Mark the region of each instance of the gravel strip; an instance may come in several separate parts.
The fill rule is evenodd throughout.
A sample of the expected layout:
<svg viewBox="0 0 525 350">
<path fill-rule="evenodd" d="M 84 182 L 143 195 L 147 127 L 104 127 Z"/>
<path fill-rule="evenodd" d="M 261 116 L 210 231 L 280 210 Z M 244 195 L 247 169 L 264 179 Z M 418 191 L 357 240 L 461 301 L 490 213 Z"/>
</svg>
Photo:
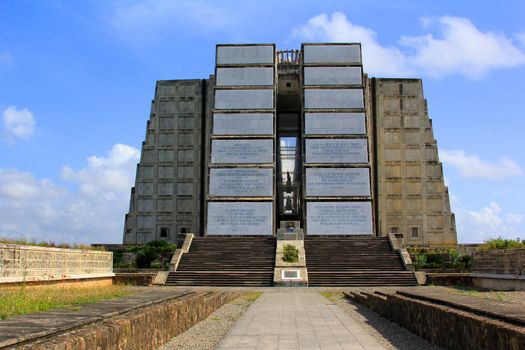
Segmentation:
<svg viewBox="0 0 525 350">
<path fill-rule="evenodd" d="M 362 305 L 355 304 L 343 298 L 342 294 L 335 294 L 330 299 L 341 307 L 348 315 L 362 326 L 367 332 L 373 336 L 388 349 L 411 350 L 439 350 L 440 348 L 429 343 L 422 338 L 412 333 L 406 329 L 380 316 Z"/>
<path fill-rule="evenodd" d="M 236 299 L 229 303 L 222 306 L 204 320 L 198 323 L 182 334 L 174 338 L 157 350 L 191 349 L 194 350 L 210 350 L 214 348 L 235 322 L 249 306 L 253 301 L 241 297 Z"/>
</svg>

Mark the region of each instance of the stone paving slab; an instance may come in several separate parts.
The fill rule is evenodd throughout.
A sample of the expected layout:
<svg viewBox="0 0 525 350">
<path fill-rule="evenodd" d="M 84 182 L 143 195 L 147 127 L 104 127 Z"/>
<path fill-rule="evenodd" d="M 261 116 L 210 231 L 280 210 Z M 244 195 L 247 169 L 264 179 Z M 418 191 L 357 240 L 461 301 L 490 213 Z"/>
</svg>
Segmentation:
<svg viewBox="0 0 525 350">
<path fill-rule="evenodd" d="M 243 350 L 252 349 L 260 350 L 273 349 L 360 349 L 384 349 L 386 348 L 349 316 L 338 305 L 323 297 L 317 291 L 297 290 L 292 293 L 283 291 L 284 292 L 265 293 L 255 301 L 234 325 L 230 331 L 221 341 L 216 349 L 220 350 L 231 349 Z"/>
<path fill-rule="evenodd" d="M 78 306 L 78 309 L 56 309 L 43 312 L 15 317 L 0 321 L 0 349 L 16 344 L 23 343 L 58 334 L 91 324 L 121 314 L 140 308 L 149 306 L 164 302 L 173 299 L 191 295 L 196 292 L 186 289 L 163 287 L 161 288 L 137 288 L 137 293 L 131 296 Z"/>
<path fill-rule="evenodd" d="M 522 326 L 525 326 L 525 305 L 514 303 L 507 301 L 502 301 L 466 295 L 456 294 L 451 293 L 443 288 L 439 287 L 424 287 L 415 289 L 404 289 L 400 288 L 398 292 L 401 295 L 415 298 L 454 307 L 480 315 L 486 316 Z"/>
</svg>

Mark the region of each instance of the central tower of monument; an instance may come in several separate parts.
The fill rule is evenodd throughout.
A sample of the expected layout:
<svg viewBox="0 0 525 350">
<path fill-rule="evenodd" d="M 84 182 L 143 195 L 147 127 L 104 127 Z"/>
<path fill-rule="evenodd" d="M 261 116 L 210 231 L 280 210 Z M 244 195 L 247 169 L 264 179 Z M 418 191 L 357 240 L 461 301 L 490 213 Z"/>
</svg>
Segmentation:
<svg viewBox="0 0 525 350">
<path fill-rule="evenodd" d="M 125 222 L 124 243 L 144 243 L 158 238 L 176 242 L 178 234 L 190 232 L 200 236 L 274 236 L 278 228 L 302 228 L 307 236 L 336 235 L 385 235 L 390 232 L 404 233 L 406 243 L 416 245 L 451 245 L 456 243 L 455 225 L 433 135 L 420 80 L 369 78 L 363 73 L 360 43 L 304 43 L 300 50 L 277 51 L 274 44 L 217 45 L 215 72 L 208 80 L 167 80 L 158 82 L 134 188 L 131 193 L 130 210 Z"/>
</svg>

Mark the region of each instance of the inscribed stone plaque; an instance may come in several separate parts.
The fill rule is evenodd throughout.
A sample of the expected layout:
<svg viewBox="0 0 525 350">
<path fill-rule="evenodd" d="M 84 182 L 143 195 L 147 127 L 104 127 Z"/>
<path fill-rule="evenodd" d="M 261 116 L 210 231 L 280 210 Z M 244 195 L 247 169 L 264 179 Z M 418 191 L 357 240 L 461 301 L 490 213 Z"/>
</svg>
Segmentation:
<svg viewBox="0 0 525 350">
<path fill-rule="evenodd" d="M 305 113 L 305 134 L 340 134 L 347 135 L 349 134 L 362 135 L 366 134 L 366 128 L 365 113 Z"/>
<path fill-rule="evenodd" d="M 304 100 L 305 108 L 327 109 L 364 108 L 363 92 L 362 88 L 358 88 L 354 89 L 304 89 Z"/>
<path fill-rule="evenodd" d="M 272 202 L 208 202 L 207 229 L 207 235 L 272 235 L 273 229 L 273 206 Z"/>
<path fill-rule="evenodd" d="M 247 164 L 251 163 L 255 164 L 268 163 L 273 163 L 273 140 L 212 140 L 211 163 L 220 164 Z"/>
<path fill-rule="evenodd" d="M 256 67 L 254 68 L 242 67 L 234 68 L 217 68 L 216 79 L 216 86 L 272 86 L 274 83 L 274 71 L 272 67 Z"/>
<path fill-rule="evenodd" d="M 306 163 L 368 163 L 367 139 L 306 139 L 305 143 L 306 155 Z"/>
<path fill-rule="evenodd" d="M 273 45 L 254 45 L 250 46 L 217 46 L 217 57 L 216 64 L 273 64 L 275 55 Z"/>
<path fill-rule="evenodd" d="M 213 135 L 273 135 L 273 113 L 238 113 L 234 114 L 220 113 L 214 113 L 213 118 Z"/>
<path fill-rule="evenodd" d="M 215 109 L 273 109 L 273 89 L 266 89 L 264 90 L 215 90 Z"/>
<path fill-rule="evenodd" d="M 356 44 L 350 44 L 348 45 L 304 45 L 304 55 L 303 60 L 305 64 L 314 63 L 342 63 L 361 64 L 361 59 L 360 46 Z"/>
<path fill-rule="evenodd" d="M 210 169 L 210 176 L 209 195 L 214 196 L 228 196 L 251 197 L 266 197 L 273 196 L 273 169 L 234 168 L 226 169 Z"/>
<path fill-rule="evenodd" d="M 371 202 L 308 202 L 306 218 L 307 222 L 307 235 L 344 235 L 367 234 L 372 234 L 372 213 Z"/>
<path fill-rule="evenodd" d="M 370 189 L 369 168 L 306 168 L 306 196 L 328 196 L 332 197 L 339 196 L 370 196 Z"/>
<path fill-rule="evenodd" d="M 362 85 L 362 76 L 361 67 L 304 67 L 304 85 Z"/>
</svg>

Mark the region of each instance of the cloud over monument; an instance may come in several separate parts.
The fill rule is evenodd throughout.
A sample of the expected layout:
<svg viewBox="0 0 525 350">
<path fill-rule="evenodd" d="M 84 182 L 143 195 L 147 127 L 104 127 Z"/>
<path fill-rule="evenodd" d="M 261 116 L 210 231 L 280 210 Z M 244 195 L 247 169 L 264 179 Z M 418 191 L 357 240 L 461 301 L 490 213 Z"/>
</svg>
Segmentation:
<svg viewBox="0 0 525 350">
<path fill-rule="evenodd" d="M 19 109 L 15 106 L 9 106 L 3 111 L 2 122 L 4 137 L 6 142 L 13 143 L 17 139 L 28 139 L 34 134 L 36 122 L 31 111 L 26 108 Z"/>
<path fill-rule="evenodd" d="M 495 162 L 482 159 L 477 154 L 467 154 L 465 151 L 459 150 L 450 151 L 446 150 L 440 150 L 439 152 L 440 158 L 443 162 L 456 168 L 462 177 L 467 178 L 478 178 L 490 180 L 502 180 L 513 177 L 523 176 L 525 173 L 515 161 L 507 157 L 503 157 Z"/>
<path fill-rule="evenodd" d="M 12 168 L 0 168 L 0 236 L 29 238 L 39 240 L 51 240 L 56 242 L 81 243 L 106 242 L 121 242 L 124 214 L 129 204 L 129 191 L 133 184 L 136 164 L 139 159 L 139 150 L 127 145 L 115 144 L 106 156 L 90 156 L 85 167 L 76 169 L 64 165 L 61 176 L 64 182 L 37 178 L 31 173 Z"/>
<path fill-rule="evenodd" d="M 514 43 L 513 39 L 498 31 L 480 30 L 468 18 L 448 16 L 421 18 L 422 27 L 428 32 L 423 35 L 408 35 L 400 37 L 396 45 L 386 46 L 380 43 L 377 33 L 373 30 L 350 21 L 344 13 L 335 11 L 332 15 L 320 14 L 309 19 L 306 24 L 295 27 L 292 31 L 292 36 L 306 41 L 353 42 L 361 42 L 363 47 L 363 60 L 366 72 L 378 76 L 413 76 L 424 75 L 438 78 L 455 74 L 461 75 L 470 79 L 478 79 L 483 77 L 492 70 L 517 67 L 525 65 L 525 51 Z M 515 41 L 520 41 L 522 36 L 518 33 Z"/>
</svg>

